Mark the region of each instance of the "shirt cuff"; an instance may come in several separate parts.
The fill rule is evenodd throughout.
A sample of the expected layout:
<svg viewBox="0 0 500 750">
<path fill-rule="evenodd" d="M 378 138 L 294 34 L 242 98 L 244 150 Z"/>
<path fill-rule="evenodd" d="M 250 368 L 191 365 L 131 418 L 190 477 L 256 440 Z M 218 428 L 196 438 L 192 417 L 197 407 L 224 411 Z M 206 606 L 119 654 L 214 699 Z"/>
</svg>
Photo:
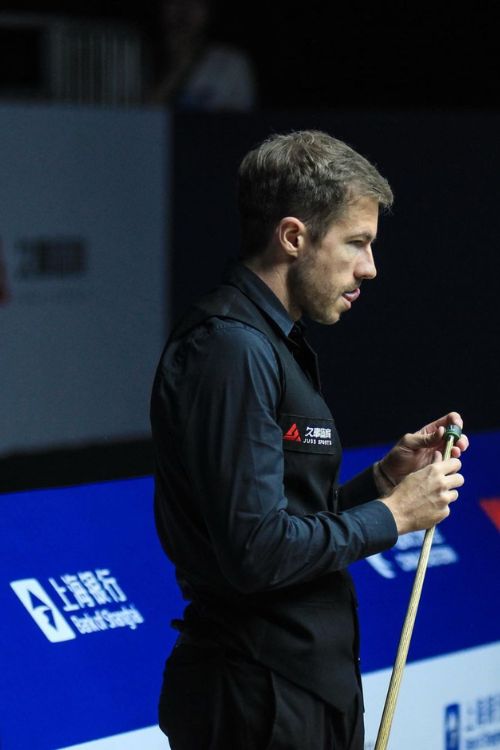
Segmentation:
<svg viewBox="0 0 500 750">
<path fill-rule="evenodd" d="M 396 523 L 392 513 L 386 505 L 379 500 L 372 500 L 372 501 L 349 510 L 349 516 L 356 519 L 364 531 L 365 543 L 364 557 L 383 551 L 391 547 L 397 542 L 398 534 Z"/>
</svg>

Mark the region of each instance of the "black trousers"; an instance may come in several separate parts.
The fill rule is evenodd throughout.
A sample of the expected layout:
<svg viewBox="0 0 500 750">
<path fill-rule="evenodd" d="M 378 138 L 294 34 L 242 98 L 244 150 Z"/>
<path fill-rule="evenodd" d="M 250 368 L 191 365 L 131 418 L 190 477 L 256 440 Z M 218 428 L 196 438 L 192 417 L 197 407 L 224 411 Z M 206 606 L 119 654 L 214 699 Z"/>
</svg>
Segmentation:
<svg viewBox="0 0 500 750">
<path fill-rule="evenodd" d="M 173 651 L 166 664 L 159 708 L 159 721 L 162 731 L 167 735 L 172 750 L 304 750 L 364 750 L 363 710 L 361 692 L 356 698 L 348 713 L 341 713 L 312 694 L 266 668 L 236 653 L 188 645 L 178 645 Z"/>
</svg>

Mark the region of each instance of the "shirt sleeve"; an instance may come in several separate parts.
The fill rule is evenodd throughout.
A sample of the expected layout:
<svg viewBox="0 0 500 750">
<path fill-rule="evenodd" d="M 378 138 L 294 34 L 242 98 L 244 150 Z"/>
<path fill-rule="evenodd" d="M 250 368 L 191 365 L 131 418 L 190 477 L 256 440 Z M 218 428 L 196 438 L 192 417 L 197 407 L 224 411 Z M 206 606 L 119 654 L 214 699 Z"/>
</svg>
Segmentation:
<svg viewBox="0 0 500 750">
<path fill-rule="evenodd" d="M 261 333 L 243 324 L 220 321 L 191 345 L 184 361 L 182 381 L 176 395 L 180 400 L 180 413 L 186 416 L 181 427 L 181 454 L 185 472 L 190 478 L 197 509 L 204 523 L 223 575 L 237 590 L 248 592 L 271 589 L 302 582 L 344 567 L 361 558 L 391 547 L 397 539 L 395 523 L 391 513 L 384 504 L 376 500 L 338 514 L 323 512 L 301 516 L 289 514 L 283 484 L 284 460 L 281 431 L 276 412 L 281 390 L 279 366 L 271 344 Z"/>
<path fill-rule="evenodd" d="M 374 480 L 373 469 L 373 465 L 369 467 L 339 487 L 338 493 L 339 509 L 346 510 L 367 502 L 379 497 L 379 492 Z"/>
</svg>

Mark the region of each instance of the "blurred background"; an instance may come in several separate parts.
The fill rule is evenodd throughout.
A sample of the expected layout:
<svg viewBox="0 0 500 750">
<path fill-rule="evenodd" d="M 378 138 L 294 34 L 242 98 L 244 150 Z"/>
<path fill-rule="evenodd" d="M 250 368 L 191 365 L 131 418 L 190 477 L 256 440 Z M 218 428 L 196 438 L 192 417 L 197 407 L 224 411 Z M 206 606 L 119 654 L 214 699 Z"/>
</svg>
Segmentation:
<svg viewBox="0 0 500 750">
<path fill-rule="evenodd" d="M 56 188 L 50 210 L 65 211 L 67 226 L 34 229 L 29 207 L 23 202 L 26 232 L 17 227 L 8 241 L 6 206 L 13 200 L 14 174 L 6 175 L 0 319 L 16 328 L 15 311 L 35 282 L 28 269 L 37 253 L 73 253 L 75 266 L 66 281 L 95 272 L 103 282 L 101 263 L 127 242 L 117 234 L 127 234 L 131 256 L 118 263 L 124 280 L 142 278 L 144 303 L 149 282 L 156 288 L 148 307 L 135 316 L 124 296 L 122 309 L 111 301 L 123 284 L 109 286 L 99 311 L 79 310 L 86 321 L 83 339 L 108 310 L 144 323 L 136 337 L 150 354 L 136 350 L 135 367 L 142 358 L 141 404 L 119 384 L 104 395 L 98 384 L 111 369 L 92 346 L 103 347 L 103 331 L 78 355 L 86 358 L 86 373 L 78 371 L 89 401 L 100 402 L 101 428 L 72 430 L 75 409 L 54 391 L 68 391 L 75 363 L 49 373 L 54 357 L 37 351 L 43 362 L 35 382 L 21 388 L 19 339 L 13 344 L 16 354 L 1 364 L 11 375 L 2 392 L 14 419 L 26 423 L 17 440 L 8 419 L 4 424 L 11 438 L 0 439 L 0 481 L 5 489 L 150 473 L 151 459 L 146 417 L 147 374 L 169 326 L 194 297 L 216 282 L 227 259 L 238 253 L 238 227 L 234 199 L 234 175 L 243 153 L 272 131 L 305 127 L 325 128 L 374 160 L 395 188 L 396 202 L 393 216 L 382 221 L 378 253 L 379 277 L 348 321 L 328 332 L 312 327 L 310 335 L 320 352 L 327 392 L 347 446 L 391 439 L 451 408 L 463 410 L 469 430 L 495 428 L 499 423 L 496 281 L 500 268 L 496 231 L 499 103 L 498 7 L 489 1 L 473 9 L 423 3 L 339 4 L 313 1 L 301 8 L 282 2 L 229 3 L 222 0 L 170 0 L 144 3 L 100 2 L 1 3 L 0 8 L 0 96 L 6 109 L 4 148 L 17 166 L 16 147 L 31 165 L 44 153 L 55 179 L 41 167 L 38 195 Z M 89 181 L 87 194 L 104 213 L 106 196 L 115 195 L 116 237 L 106 237 L 114 220 L 102 216 L 102 249 L 94 257 L 82 238 L 91 225 L 80 217 L 77 231 L 71 217 L 84 209 L 77 180 Z M 105 184 L 96 172 L 78 177 L 78 170 L 93 163 L 103 170 L 107 159 L 116 163 L 115 183 L 109 172 L 105 197 L 95 192 Z M 46 432 L 47 411 L 57 420 L 69 427 L 39 440 L 26 432 Z M 20 128 L 11 121 L 15 110 L 34 130 L 25 134 L 32 156 L 19 141 Z M 73 250 L 27 249 L 27 243 L 73 242 Z M 48 392 L 39 386 L 42 371 L 54 389 L 50 409 L 37 413 Z M 38 292 L 45 294 L 56 277 L 50 270 L 39 278 Z M 89 420 L 92 409 L 83 399 L 77 419 Z M 131 231 L 143 255 L 149 247 L 149 263 L 139 263 Z M 331 360 L 330 350 L 344 351 L 345 367 Z M 25 182 L 35 184 L 23 170 L 16 185 L 23 192 Z M 13 382 L 25 407 L 16 412 Z M 64 132 L 65 153 L 54 127 Z M 55 177 L 66 169 L 67 185 Z M 195 253 L 200 243 L 211 252 Z M 123 125 L 129 135 L 115 137 Z M 111 411 L 102 414 L 102 398 Z M 55 332 L 47 322 L 47 338 Z"/>
<path fill-rule="evenodd" d="M 381 2 L 371 6 L 358 0 L 343 4 L 312 0 L 305 5 L 258 0 L 236 3 L 225 0 L 213 0 L 201 4 L 208 7 L 207 29 L 211 40 L 237 48 L 248 55 L 252 63 L 258 85 L 257 102 L 263 108 L 337 108 L 440 109 L 448 107 L 490 109 L 498 107 L 498 4 L 490 0 L 472 6 L 427 2 Z M 130 98 L 144 100 L 152 86 L 159 81 L 167 63 L 162 2 L 135 3 L 112 0 L 64 3 L 42 2 L 1 3 L 1 10 L 7 15 L 19 15 L 19 25 L 5 18 L 2 28 L 2 88 L 6 92 L 52 97 L 55 93 L 43 76 L 49 60 L 43 59 L 44 29 L 56 35 L 57 20 L 67 25 L 67 35 L 79 33 L 82 51 L 106 37 L 110 48 L 121 36 L 142 59 L 140 81 Z M 33 15 L 33 21 L 24 20 L 20 17 Z"/>
<path fill-rule="evenodd" d="M 437 537 L 421 631 L 416 634 L 407 696 L 396 730 L 396 747 L 459 750 L 469 747 L 500 747 L 500 655 L 498 562 L 500 419 L 499 207 L 500 141 L 499 10 L 493 1 L 462 7 L 428 3 L 336 4 L 312 0 L 302 7 L 280 1 L 168 0 L 147 3 L 89 2 L 0 3 L 0 494 L 3 526 L 0 599 L 0 654 L 4 679 L 0 686 L 0 745 L 3 750 L 78 748 L 137 750 L 164 747 L 154 727 L 162 661 L 175 637 L 167 622 L 182 609 L 173 575 L 156 542 L 151 510 L 153 467 L 148 412 L 153 373 L 170 328 L 195 297 L 214 286 L 239 247 L 234 177 L 243 154 L 272 132 L 318 127 L 344 140 L 374 162 L 393 187 L 396 199 L 392 214 L 382 217 L 375 252 L 379 274 L 340 325 L 329 328 L 309 324 L 308 335 L 319 353 L 324 390 L 346 448 L 345 477 L 378 458 L 394 439 L 453 409 L 461 412 L 473 442 L 463 464 L 467 482 L 459 508 Z M 411 535 L 386 554 L 358 564 L 354 575 L 361 593 L 369 731 L 366 749 L 371 747 L 421 539 Z"/>
</svg>

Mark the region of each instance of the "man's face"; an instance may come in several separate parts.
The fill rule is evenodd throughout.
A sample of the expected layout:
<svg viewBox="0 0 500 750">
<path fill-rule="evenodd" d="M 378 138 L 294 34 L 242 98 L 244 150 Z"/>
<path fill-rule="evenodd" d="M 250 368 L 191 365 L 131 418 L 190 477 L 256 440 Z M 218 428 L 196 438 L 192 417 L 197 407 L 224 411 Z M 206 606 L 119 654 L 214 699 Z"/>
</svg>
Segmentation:
<svg viewBox="0 0 500 750">
<path fill-rule="evenodd" d="M 321 241 L 314 246 L 306 237 L 305 244 L 289 271 L 288 282 L 291 307 L 301 315 L 306 314 L 313 320 L 325 324 L 332 324 L 338 321 L 342 313 L 349 309 L 359 294 L 359 288 L 363 279 L 373 279 L 376 275 L 376 269 L 373 258 L 371 244 L 376 236 L 378 220 L 378 204 L 375 199 L 360 197 L 348 205 L 341 218 L 335 221 Z"/>
</svg>

